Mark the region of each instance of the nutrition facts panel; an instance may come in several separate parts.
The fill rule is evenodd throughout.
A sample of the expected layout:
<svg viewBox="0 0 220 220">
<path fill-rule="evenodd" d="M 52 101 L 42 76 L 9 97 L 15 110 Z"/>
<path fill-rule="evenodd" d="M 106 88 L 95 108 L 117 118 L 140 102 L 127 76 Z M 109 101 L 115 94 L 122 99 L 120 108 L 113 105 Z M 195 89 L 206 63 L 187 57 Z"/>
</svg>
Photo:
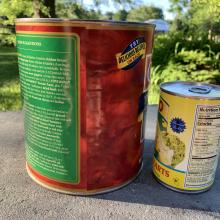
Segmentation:
<svg viewBox="0 0 220 220">
<path fill-rule="evenodd" d="M 211 185 L 214 180 L 214 176 L 217 165 L 218 160 L 218 156 L 220 141 L 220 105 L 197 105 L 195 120 L 191 145 L 191 151 L 187 171 L 185 179 L 185 187 L 193 187 L 197 188 L 206 186 Z"/>
</svg>

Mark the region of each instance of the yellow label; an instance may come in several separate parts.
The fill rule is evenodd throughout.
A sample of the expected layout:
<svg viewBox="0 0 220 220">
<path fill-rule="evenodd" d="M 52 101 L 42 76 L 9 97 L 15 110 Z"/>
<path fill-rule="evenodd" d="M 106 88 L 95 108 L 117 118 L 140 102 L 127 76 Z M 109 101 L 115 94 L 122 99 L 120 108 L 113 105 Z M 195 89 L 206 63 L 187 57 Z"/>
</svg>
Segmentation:
<svg viewBox="0 0 220 220">
<path fill-rule="evenodd" d="M 130 49 L 128 52 L 121 54 L 123 53 L 120 53 L 116 54 L 117 63 L 117 67 L 120 69 L 122 69 L 128 66 L 134 62 L 140 57 L 145 58 L 146 44 L 147 43 L 143 42 Z"/>
<path fill-rule="evenodd" d="M 175 188 L 184 189 L 184 180 L 185 174 L 186 173 L 175 170 L 172 169 L 167 166 L 166 166 L 160 162 L 154 157 L 153 162 L 153 171 L 156 177 L 168 185 L 175 187 Z"/>
<path fill-rule="evenodd" d="M 217 165 L 219 152 L 220 128 L 220 100 L 196 99 L 181 97 L 161 92 L 160 104 L 159 108 L 157 130 L 157 134 L 153 165 L 153 171 L 155 175 L 159 180 L 172 187 L 184 190 L 201 190 L 210 187 L 214 180 L 214 176 Z"/>
</svg>

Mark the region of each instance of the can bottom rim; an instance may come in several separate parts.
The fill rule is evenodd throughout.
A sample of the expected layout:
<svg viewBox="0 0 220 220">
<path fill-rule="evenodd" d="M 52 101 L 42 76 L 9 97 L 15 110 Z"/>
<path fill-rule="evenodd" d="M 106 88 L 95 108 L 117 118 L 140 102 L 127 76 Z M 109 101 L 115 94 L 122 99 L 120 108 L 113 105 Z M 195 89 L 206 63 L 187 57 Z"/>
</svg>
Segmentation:
<svg viewBox="0 0 220 220">
<path fill-rule="evenodd" d="M 124 187 L 134 181 L 140 174 L 143 167 L 143 162 L 142 160 L 141 165 L 139 171 L 133 177 L 127 181 L 115 187 L 110 188 L 106 189 L 97 189 L 94 193 L 94 190 L 82 191 L 75 189 L 75 191 L 70 191 L 59 189 L 55 187 L 51 187 L 46 184 L 45 184 L 37 179 L 31 172 L 26 162 L 26 169 L 28 174 L 32 180 L 43 187 L 48 189 L 54 191 L 61 193 L 73 195 L 89 196 L 107 193 L 117 190 L 118 190 Z"/>
<path fill-rule="evenodd" d="M 152 172 L 152 174 L 154 178 L 155 180 L 156 178 L 156 181 L 165 187 L 171 190 L 179 193 L 192 194 L 197 194 L 205 192 L 209 190 L 211 190 L 209 189 L 213 186 L 212 185 L 207 188 L 200 190 L 184 190 L 176 188 L 166 184 L 167 183 L 162 182 L 161 180 L 157 178 L 155 174 Z"/>
</svg>

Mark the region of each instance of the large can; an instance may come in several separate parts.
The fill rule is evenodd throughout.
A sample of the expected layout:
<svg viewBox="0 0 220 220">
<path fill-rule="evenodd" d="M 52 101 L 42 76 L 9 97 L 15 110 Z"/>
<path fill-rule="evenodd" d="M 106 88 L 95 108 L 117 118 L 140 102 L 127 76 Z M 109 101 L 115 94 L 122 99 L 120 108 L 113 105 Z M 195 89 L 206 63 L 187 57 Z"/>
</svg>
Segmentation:
<svg viewBox="0 0 220 220">
<path fill-rule="evenodd" d="M 202 83 L 176 81 L 162 84 L 161 89 L 158 117 L 156 144 L 153 162 L 153 173 L 158 181 L 169 188 L 180 192 L 191 193 L 198 193 L 208 190 L 214 182 L 215 173 L 218 161 L 220 144 L 220 86 Z"/>
<path fill-rule="evenodd" d="M 154 25 L 139 23 L 75 20 L 47 19 L 18 19 L 16 23 L 17 43 L 21 87 L 24 103 L 24 119 L 27 168 L 28 174 L 38 183 L 48 188 L 61 192 L 77 194 L 94 194 L 111 190 L 124 186 L 136 177 L 141 167 L 143 146 L 140 142 L 141 130 L 141 117 L 144 105 L 143 103 L 149 80 L 149 73 L 154 31 Z"/>
</svg>

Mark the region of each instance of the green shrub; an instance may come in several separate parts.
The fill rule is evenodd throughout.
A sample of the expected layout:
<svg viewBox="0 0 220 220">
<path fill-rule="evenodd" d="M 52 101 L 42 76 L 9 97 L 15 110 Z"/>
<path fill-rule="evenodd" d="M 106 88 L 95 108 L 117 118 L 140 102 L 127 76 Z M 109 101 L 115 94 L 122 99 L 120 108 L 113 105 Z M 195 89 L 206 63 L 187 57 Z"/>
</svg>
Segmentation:
<svg viewBox="0 0 220 220">
<path fill-rule="evenodd" d="M 10 34 L 8 35 L 0 35 L 0 46 L 15 46 L 16 44 L 16 39 L 15 34 Z"/>
<path fill-rule="evenodd" d="M 149 89 L 149 98 L 148 100 L 149 104 L 158 104 L 159 98 L 159 94 L 160 90 L 159 88 L 160 84 L 165 82 L 181 80 L 182 81 L 189 81 L 190 79 L 187 73 L 182 70 L 182 65 L 178 64 L 175 64 L 171 62 L 169 62 L 169 63 L 165 69 L 160 68 L 160 66 L 156 67 L 157 68 L 152 68 L 151 73 L 151 81 Z"/>
<path fill-rule="evenodd" d="M 174 54 L 175 47 L 176 43 L 181 41 L 182 37 L 180 34 L 159 34 L 155 36 L 154 44 L 152 61 L 152 65 L 155 67 L 159 65 L 162 67 L 166 66 L 168 63 L 170 59 Z"/>
<path fill-rule="evenodd" d="M 220 56 L 220 52 L 216 53 L 212 51 L 210 46 L 206 45 L 206 51 L 198 50 L 188 50 L 184 48 L 179 49 L 181 44 L 177 43 L 174 50 L 173 54 L 169 58 L 167 65 L 163 66 L 158 65 L 157 67 L 152 67 L 151 76 L 151 84 L 149 90 L 149 104 L 157 104 L 159 100 L 159 85 L 164 82 L 180 80 L 183 81 L 191 81 L 204 82 L 216 84 L 220 84 L 220 62 L 219 58 Z"/>
<path fill-rule="evenodd" d="M 182 50 L 183 48 L 187 51 L 202 51 L 208 54 L 206 55 L 211 55 L 212 53 L 217 54 L 220 50 L 220 43 L 213 41 L 203 37 L 195 39 L 196 38 L 185 37 L 185 35 L 181 32 L 170 32 L 166 34 L 159 34 L 155 36 L 153 54 L 152 61 L 152 65 L 155 67 L 159 65 L 163 68 L 167 66 L 170 60 L 175 57 L 175 53 Z"/>
</svg>

